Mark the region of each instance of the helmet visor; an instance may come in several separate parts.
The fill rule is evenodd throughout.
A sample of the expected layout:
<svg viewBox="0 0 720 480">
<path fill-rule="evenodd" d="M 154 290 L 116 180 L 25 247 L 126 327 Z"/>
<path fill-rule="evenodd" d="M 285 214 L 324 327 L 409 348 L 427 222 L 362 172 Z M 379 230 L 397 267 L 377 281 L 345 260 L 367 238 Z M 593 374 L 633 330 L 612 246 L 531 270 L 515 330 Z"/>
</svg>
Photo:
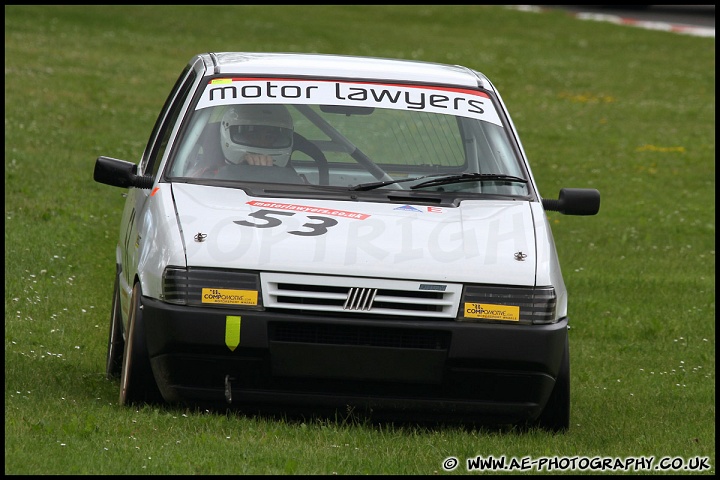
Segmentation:
<svg viewBox="0 0 720 480">
<path fill-rule="evenodd" d="M 241 145 L 262 148 L 287 148 L 292 146 L 292 137 L 293 133 L 292 129 L 282 127 L 262 125 L 230 125 L 229 130 L 230 138 L 233 142 Z"/>
</svg>

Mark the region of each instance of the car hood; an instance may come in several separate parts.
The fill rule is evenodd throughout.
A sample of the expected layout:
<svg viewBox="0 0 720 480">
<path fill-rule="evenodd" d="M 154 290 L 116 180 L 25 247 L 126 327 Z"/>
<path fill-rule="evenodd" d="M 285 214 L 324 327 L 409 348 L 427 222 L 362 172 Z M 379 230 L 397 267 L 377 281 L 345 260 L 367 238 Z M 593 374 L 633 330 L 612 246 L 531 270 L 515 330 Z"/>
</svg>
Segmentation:
<svg viewBox="0 0 720 480">
<path fill-rule="evenodd" d="M 520 285 L 535 285 L 536 252 L 533 219 L 529 202 L 504 200 L 462 201 L 459 207 L 442 207 L 413 204 L 346 201 L 313 199 L 254 197 L 239 189 L 186 184 L 173 184 L 173 196 L 188 266 L 194 266 L 333 275 L 352 275 L 368 277 Z"/>
</svg>

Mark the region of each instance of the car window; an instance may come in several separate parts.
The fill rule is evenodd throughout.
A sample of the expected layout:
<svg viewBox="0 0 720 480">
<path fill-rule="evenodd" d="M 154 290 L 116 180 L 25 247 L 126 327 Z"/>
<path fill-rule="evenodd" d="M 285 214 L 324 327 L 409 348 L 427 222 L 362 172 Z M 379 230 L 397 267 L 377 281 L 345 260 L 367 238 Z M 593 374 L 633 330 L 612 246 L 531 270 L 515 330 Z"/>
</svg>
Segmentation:
<svg viewBox="0 0 720 480">
<path fill-rule="evenodd" d="M 182 132 L 182 139 L 173 155 L 168 178 L 320 185 L 347 189 L 361 185 L 363 189 L 421 188 L 430 191 L 528 195 L 527 177 L 514 145 L 489 92 L 416 85 L 368 85 L 360 83 L 277 79 L 273 82 L 254 79 L 215 79 L 206 86 Z M 460 180 L 447 179 L 420 187 L 420 181 L 451 175 L 463 175 Z M 256 167 L 279 165 L 284 169 L 261 170 Z M 268 157 L 264 164 L 253 164 L 259 157 Z M 264 134 L 270 145 L 254 138 Z M 369 187 L 363 184 L 382 182 L 386 184 Z M 275 90 L 269 89 L 272 83 L 277 83 Z"/>
<path fill-rule="evenodd" d="M 157 174 L 161 161 L 167 147 L 170 135 L 175 124 L 180 114 L 181 109 L 190 91 L 196 75 L 191 66 L 187 66 L 177 80 L 161 111 L 154 128 L 140 164 L 140 171 L 147 173 L 150 172 L 154 178 Z"/>
<path fill-rule="evenodd" d="M 360 145 L 369 157 L 380 163 L 399 168 L 407 167 L 440 165 L 450 167 L 462 167 L 465 160 L 461 133 L 456 117 L 422 112 L 411 112 L 379 108 L 368 114 L 339 113 L 314 105 L 312 110 L 329 123 L 355 146 Z M 294 115 L 296 131 L 307 137 L 327 142 L 332 140 L 327 136 L 302 114 Z M 345 153 L 329 151 L 331 161 L 349 161 Z"/>
</svg>

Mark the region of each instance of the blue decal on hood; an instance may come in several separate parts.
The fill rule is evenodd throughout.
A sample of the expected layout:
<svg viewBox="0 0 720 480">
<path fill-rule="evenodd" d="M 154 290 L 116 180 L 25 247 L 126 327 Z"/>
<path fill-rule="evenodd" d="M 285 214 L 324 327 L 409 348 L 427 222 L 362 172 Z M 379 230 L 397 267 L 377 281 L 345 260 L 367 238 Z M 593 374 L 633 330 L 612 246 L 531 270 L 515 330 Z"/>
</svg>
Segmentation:
<svg viewBox="0 0 720 480">
<path fill-rule="evenodd" d="M 413 211 L 417 212 L 421 212 L 422 211 L 418 209 L 409 205 L 405 205 L 405 206 L 395 208 L 394 210 Z"/>
</svg>

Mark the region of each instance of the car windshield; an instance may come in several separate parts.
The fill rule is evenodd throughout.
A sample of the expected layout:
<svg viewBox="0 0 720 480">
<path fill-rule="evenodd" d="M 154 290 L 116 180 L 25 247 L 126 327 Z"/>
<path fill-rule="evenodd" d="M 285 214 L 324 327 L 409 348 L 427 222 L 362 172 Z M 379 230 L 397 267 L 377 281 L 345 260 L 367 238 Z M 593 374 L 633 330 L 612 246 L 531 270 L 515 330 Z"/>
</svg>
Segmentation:
<svg viewBox="0 0 720 480">
<path fill-rule="evenodd" d="M 427 192 L 450 192 L 528 196 L 528 174 L 522 167 L 510 134 L 489 93 L 482 90 L 416 85 L 385 84 L 347 81 L 239 78 L 214 78 L 205 85 L 180 132 L 166 174 L 168 180 L 213 184 L 217 182 L 245 184 L 252 182 L 272 183 L 275 189 L 282 189 L 282 185 L 321 187 L 332 190 L 385 192 L 404 189 Z"/>
</svg>

